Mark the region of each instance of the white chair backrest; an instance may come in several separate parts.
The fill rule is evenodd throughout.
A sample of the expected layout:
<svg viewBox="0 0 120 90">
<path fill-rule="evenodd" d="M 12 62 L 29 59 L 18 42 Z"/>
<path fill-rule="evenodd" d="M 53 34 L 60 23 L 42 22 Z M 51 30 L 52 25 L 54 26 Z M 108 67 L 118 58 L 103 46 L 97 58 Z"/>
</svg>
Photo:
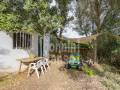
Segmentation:
<svg viewBox="0 0 120 90">
<path fill-rule="evenodd" d="M 49 58 L 48 60 L 48 58 L 44 58 L 43 61 L 44 63 L 48 63 Z"/>
<path fill-rule="evenodd" d="M 43 61 L 41 60 L 39 60 L 36 64 L 37 68 L 41 67 L 43 65 Z"/>
<path fill-rule="evenodd" d="M 48 58 L 45 58 L 45 62 L 48 62 Z"/>
</svg>

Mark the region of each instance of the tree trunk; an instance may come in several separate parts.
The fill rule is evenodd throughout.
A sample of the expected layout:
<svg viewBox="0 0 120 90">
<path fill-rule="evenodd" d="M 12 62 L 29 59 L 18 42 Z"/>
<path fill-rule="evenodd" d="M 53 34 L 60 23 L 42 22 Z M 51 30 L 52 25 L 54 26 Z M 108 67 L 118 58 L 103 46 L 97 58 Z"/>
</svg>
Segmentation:
<svg viewBox="0 0 120 90">
<path fill-rule="evenodd" d="M 94 42 L 94 62 L 97 62 L 98 64 L 97 52 L 97 38 Z"/>
<path fill-rule="evenodd" d="M 60 38 L 59 42 L 60 44 L 59 49 L 59 53 L 63 60 L 63 56 L 61 51 L 62 49 L 62 43 L 61 39 L 62 37 L 63 29 L 61 27 L 59 37 Z"/>
</svg>

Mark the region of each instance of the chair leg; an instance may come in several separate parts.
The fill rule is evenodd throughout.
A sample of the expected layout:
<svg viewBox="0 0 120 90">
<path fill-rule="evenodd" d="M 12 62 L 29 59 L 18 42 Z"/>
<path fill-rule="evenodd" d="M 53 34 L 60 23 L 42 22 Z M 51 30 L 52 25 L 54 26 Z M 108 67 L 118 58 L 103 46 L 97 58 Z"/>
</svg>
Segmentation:
<svg viewBox="0 0 120 90">
<path fill-rule="evenodd" d="M 47 65 L 48 69 L 50 69 L 48 62 L 46 65 Z"/>
<path fill-rule="evenodd" d="M 45 72 L 47 72 L 46 67 L 44 64 L 43 67 L 45 70 Z"/>
<path fill-rule="evenodd" d="M 31 68 L 28 68 L 28 72 L 27 77 L 31 76 L 30 75 Z"/>
<path fill-rule="evenodd" d="M 43 67 L 42 66 L 40 67 L 42 74 L 44 74 Z"/>
<path fill-rule="evenodd" d="M 35 69 L 35 71 L 37 75 L 38 79 L 39 78 L 39 74 L 38 69 Z"/>
</svg>

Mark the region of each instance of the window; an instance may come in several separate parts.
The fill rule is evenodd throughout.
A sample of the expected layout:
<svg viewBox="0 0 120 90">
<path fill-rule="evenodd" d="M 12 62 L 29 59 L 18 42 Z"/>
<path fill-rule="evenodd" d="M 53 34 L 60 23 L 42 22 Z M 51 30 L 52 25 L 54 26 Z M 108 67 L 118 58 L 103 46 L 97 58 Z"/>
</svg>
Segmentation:
<svg viewBox="0 0 120 90">
<path fill-rule="evenodd" d="M 32 47 L 32 35 L 27 33 L 20 32 L 18 33 L 13 33 L 13 48 L 23 48 L 28 49 Z"/>
</svg>

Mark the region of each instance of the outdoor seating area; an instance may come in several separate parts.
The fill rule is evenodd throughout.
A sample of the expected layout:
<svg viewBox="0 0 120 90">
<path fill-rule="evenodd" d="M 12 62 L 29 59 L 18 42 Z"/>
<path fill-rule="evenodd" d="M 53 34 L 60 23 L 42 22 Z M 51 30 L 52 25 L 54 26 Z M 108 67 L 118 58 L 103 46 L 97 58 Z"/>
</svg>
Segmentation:
<svg viewBox="0 0 120 90">
<path fill-rule="evenodd" d="M 40 74 L 39 73 L 39 69 L 40 69 L 42 74 L 45 74 L 43 73 L 47 72 L 47 70 L 49 67 L 48 59 L 46 58 L 41 58 L 43 59 L 39 59 L 37 62 L 33 63 L 30 63 L 28 69 L 28 73 L 27 77 L 29 77 L 32 69 L 33 70 L 34 70 L 37 75 L 38 79 Z"/>
<path fill-rule="evenodd" d="M 38 78 L 39 78 L 40 72 L 40 70 L 43 75 L 46 71 L 47 73 L 47 70 L 50 68 L 49 65 L 48 59 L 49 60 L 47 57 L 33 57 L 31 58 L 32 57 L 28 58 L 19 59 L 20 63 L 19 73 L 20 71 L 21 73 L 22 64 L 29 66 L 28 67 L 28 73 L 27 77 L 29 77 L 32 71 L 33 73 L 35 70 L 35 74 L 36 73 Z"/>
</svg>

